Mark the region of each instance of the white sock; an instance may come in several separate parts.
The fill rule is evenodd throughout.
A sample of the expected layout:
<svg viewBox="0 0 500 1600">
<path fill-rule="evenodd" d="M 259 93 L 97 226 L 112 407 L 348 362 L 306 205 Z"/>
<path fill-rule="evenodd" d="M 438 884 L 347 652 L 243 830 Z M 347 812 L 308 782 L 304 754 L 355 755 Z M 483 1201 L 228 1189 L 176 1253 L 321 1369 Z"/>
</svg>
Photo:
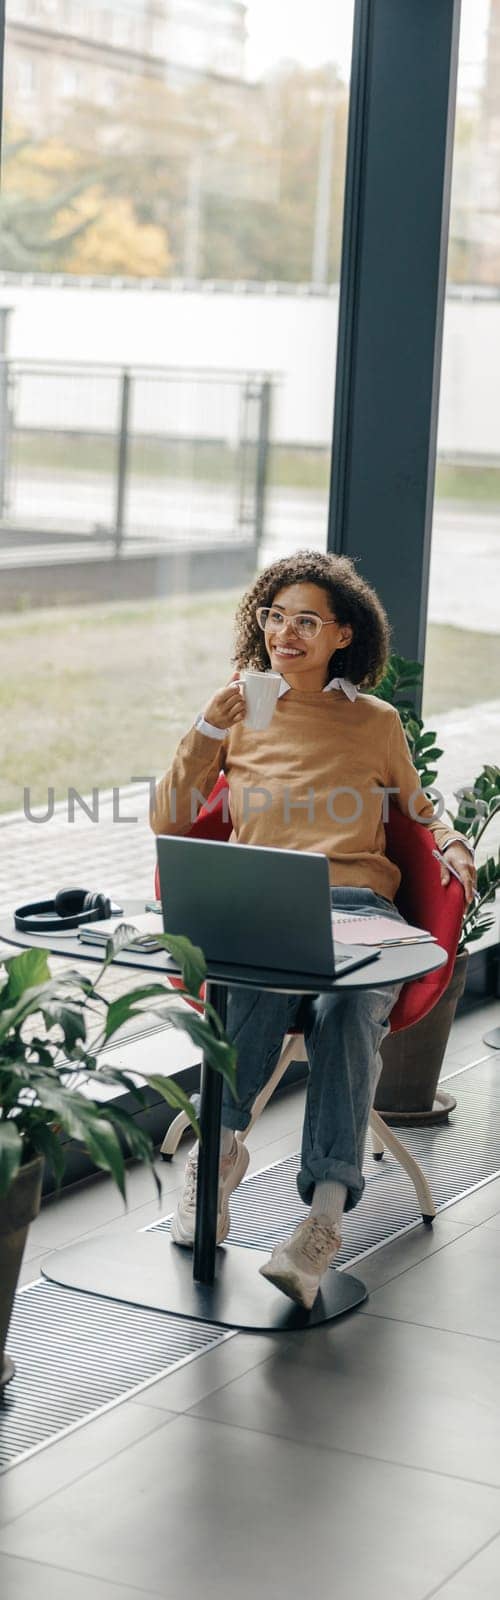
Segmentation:
<svg viewBox="0 0 500 1600">
<path fill-rule="evenodd" d="M 225 1127 L 222 1123 L 221 1127 L 220 1146 L 220 1158 L 225 1157 L 231 1152 L 235 1135 L 234 1130 Z M 199 1094 L 192 1094 L 191 1099 L 198 1118 L 200 1113 L 201 1098 Z M 198 1153 L 199 1145 L 197 1140 L 194 1149 Z"/>
<path fill-rule="evenodd" d="M 233 1142 L 236 1136 L 233 1130 L 222 1125 L 221 1127 L 220 1146 L 220 1159 L 226 1157 L 231 1151 L 233 1147 Z M 192 1153 L 198 1155 L 199 1149 L 199 1141 L 195 1141 Z"/>
<path fill-rule="evenodd" d="M 334 1181 L 322 1181 L 315 1186 L 311 1209 L 311 1214 L 316 1215 L 320 1214 L 327 1215 L 334 1226 L 341 1232 L 343 1215 L 347 1190 L 344 1184 Z"/>
<path fill-rule="evenodd" d="M 225 1157 L 231 1152 L 235 1135 L 234 1130 L 223 1125 L 221 1127 L 220 1150 L 221 1157 Z"/>
</svg>

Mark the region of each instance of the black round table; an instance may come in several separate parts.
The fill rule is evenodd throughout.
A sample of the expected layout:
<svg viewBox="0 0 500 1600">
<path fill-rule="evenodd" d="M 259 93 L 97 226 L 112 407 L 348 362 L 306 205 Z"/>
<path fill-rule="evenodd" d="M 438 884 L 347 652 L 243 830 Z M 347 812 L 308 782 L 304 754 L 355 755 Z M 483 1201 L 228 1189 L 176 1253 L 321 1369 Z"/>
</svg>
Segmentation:
<svg viewBox="0 0 500 1600">
<path fill-rule="evenodd" d="M 54 1251 L 41 1265 L 43 1276 L 67 1287 L 193 1319 L 254 1331 L 289 1331 L 328 1322 L 363 1302 L 368 1297 L 364 1284 L 346 1270 L 326 1272 L 314 1306 L 309 1312 L 292 1303 L 257 1272 L 259 1265 L 268 1258 L 268 1252 L 231 1245 L 216 1246 L 222 1077 L 203 1059 L 201 1077 L 200 1132 L 195 1243 L 193 1253 L 174 1245 L 165 1231 L 146 1231 L 131 1235 L 107 1233 Z M 367 989 L 414 979 L 441 968 L 449 958 L 445 950 L 433 942 L 386 948 L 374 962 L 336 978 L 207 962 L 207 997 L 226 1026 L 227 987 L 238 986 L 290 993 L 328 993 L 341 989 Z M 0 939 L 24 948 L 38 946 L 71 959 L 102 960 L 102 949 L 81 942 L 75 934 L 23 935 L 15 931 L 11 918 L 0 921 Z M 120 951 L 115 963 L 175 977 L 180 971 L 164 952 L 148 955 Z M 142 902 L 126 901 L 123 914 L 110 922 L 110 928 L 143 912 Z"/>
</svg>

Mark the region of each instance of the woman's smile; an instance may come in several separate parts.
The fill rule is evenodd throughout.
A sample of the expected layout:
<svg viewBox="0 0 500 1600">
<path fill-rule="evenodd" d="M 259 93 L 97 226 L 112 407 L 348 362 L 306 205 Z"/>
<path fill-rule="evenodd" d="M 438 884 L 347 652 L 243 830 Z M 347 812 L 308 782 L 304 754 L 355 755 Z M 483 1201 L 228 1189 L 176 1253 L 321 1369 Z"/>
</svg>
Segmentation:
<svg viewBox="0 0 500 1600">
<path fill-rule="evenodd" d="M 271 644 L 271 651 L 274 655 L 286 657 L 305 655 L 306 651 L 299 649 Z"/>
</svg>

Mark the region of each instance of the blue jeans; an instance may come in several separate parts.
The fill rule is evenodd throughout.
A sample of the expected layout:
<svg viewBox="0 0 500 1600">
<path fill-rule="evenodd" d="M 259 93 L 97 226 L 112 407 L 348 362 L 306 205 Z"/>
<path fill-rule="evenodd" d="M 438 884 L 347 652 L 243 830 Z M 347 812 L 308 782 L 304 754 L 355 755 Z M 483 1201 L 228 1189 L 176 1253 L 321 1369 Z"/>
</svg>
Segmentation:
<svg viewBox="0 0 500 1600">
<path fill-rule="evenodd" d="M 347 1187 L 346 1211 L 359 1202 L 365 1185 L 362 1170 L 366 1134 L 377 1083 L 382 1067 L 380 1044 L 390 1029 L 388 1017 L 403 985 L 398 983 L 364 990 L 338 990 L 330 994 L 303 996 L 232 988 L 228 989 L 227 1036 L 238 1047 L 237 1077 L 238 1105 L 224 1084 L 222 1123 L 229 1128 L 243 1131 L 248 1125 L 254 1100 L 271 1075 L 280 1054 L 284 1036 L 296 1026 L 304 1032 L 309 1071 L 302 1139 L 301 1164 L 297 1179 L 298 1195 L 309 1206 L 318 1181 L 339 1181 Z M 332 890 L 332 908 L 386 914 L 401 924 L 406 922 L 392 902 L 363 887 L 340 887 Z"/>
</svg>

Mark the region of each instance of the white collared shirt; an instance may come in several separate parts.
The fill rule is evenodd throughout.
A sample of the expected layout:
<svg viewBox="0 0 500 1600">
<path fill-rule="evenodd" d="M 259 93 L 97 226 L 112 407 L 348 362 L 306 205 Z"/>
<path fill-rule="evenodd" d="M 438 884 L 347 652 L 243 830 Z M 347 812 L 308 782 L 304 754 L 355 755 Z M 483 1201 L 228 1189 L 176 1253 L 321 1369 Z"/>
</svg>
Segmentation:
<svg viewBox="0 0 500 1600">
<path fill-rule="evenodd" d="M 336 676 L 329 681 L 322 692 L 327 692 L 334 689 L 341 689 L 352 702 L 357 698 L 359 692 L 357 688 L 349 679 Z M 220 729 L 205 720 L 202 713 L 196 719 L 194 726 L 197 730 L 209 737 L 220 741 L 226 737 L 228 729 Z M 278 699 L 290 691 L 291 687 L 282 674 L 282 680 L 278 695 Z"/>
</svg>

